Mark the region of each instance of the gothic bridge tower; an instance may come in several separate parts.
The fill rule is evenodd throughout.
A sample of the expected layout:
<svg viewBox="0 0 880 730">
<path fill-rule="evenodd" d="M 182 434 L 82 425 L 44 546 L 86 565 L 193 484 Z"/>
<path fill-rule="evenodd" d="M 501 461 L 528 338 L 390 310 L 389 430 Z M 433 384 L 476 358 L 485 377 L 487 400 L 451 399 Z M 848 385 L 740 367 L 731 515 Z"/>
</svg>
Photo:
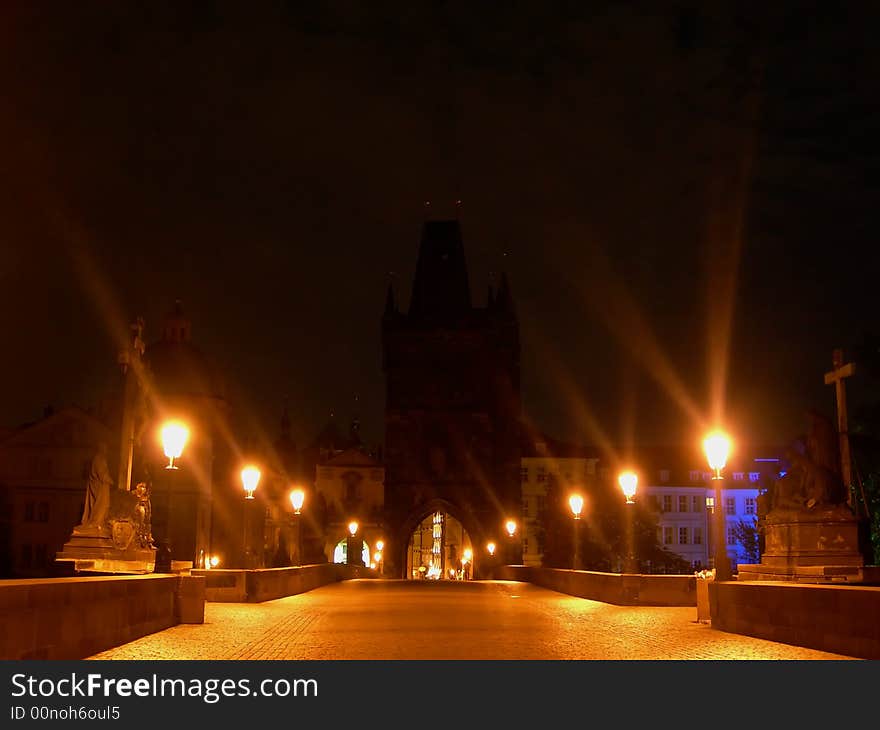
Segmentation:
<svg viewBox="0 0 880 730">
<path fill-rule="evenodd" d="M 445 578 L 485 576 L 488 565 L 485 547 L 489 540 L 505 546 L 504 521 L 520 514 L 520 380 L 518 323 L 507 278 L 503 274 L 497 294 L 490 289 L 486 307 L 473 306 L 460 225 L 457 220 L 438 220 L 424 223 L 409 306 L 406 312 L 399 310 L 393 288 L 389 286 L 382 323 L 383 363 L 386 385 L 385 430 L 385 503 L 387 536 L 386 575 Z M 462 573 L 462 559 L 469 549 L 473 557 Z M 516 557 L 516 549 L 503 557 Z"/>
</svg>

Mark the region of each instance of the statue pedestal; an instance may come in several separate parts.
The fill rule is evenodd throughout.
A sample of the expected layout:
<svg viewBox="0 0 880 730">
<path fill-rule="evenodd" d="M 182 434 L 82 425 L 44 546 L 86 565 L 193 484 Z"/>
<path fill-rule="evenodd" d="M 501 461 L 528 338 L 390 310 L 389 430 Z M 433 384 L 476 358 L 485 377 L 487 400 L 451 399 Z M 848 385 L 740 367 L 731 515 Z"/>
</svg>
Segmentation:
<svg viewBox="0 0 880 730">
<path fill-rule="evenodd" d="M 155 561 L 155 548 L 146 548 L 131 546 L 120 546 L 119 538 L 115 542 L 110 530 L 100 529 L 79 530 L 75 528 L 73 534 L 56 556 L 56 562 L 70 562 L 74 570 L 80 572 L 142 574 L 152 572 Z"/>
<path fill-rule="evenodd" d="M 814 511 L 775 511 L 768 514 L 765 524 L 765 548 L 760 565 L 738 565 L 739 580 L 766 580 L 817 583 L 858 583 L 871 582 L 877 573 L 875 568 L 865 567 L 861 546 L 862 521 L 856 517 L 843 504 Z"/>
</svg>

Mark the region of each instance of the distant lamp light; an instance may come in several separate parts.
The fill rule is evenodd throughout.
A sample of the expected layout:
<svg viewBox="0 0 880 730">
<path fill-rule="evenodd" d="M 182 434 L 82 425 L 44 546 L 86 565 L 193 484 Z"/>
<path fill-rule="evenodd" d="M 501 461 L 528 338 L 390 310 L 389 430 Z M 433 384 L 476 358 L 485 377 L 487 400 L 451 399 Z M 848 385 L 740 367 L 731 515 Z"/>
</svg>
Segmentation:
<svg viewBox="0 0 880 730">
<path fill-rule="evenodd" d="M 305 495 L 304 489 L 299 488 L 293 489 L 290 494 L 290 500 L 295 513 L 295 514 L 299 515 L 304 503 Z"/>
<path fill-rule="evenodd" d="M 212 555 L 214 556 L 211 556 L 209 561 L 211 568 L 215 568 L 219 565 L 220 561 L 219 557 L 216 555 Z"/>
<path fill-rule="evenodd" d="M 516 522 L 513 520 L 509 520 L 505 523 L 505 527 L 507 531 L 509 536 L 512 538 L 516 532 L 517 526 Z"/>
<path fill-rule="evenodd" d="M 376 562 L 371 562 L 370 565 L 370 569 L 375 569 L 376 567 Z"/>
<path fill-rule="evenodd" d="M 381 561 L 382 555 L 381 557 L 381 552 L 377 551 L 378 552 L 375 552 L 373 557 L 375 562 L 377 563 Z"/>
<path fill-rule="evenodd" d="M 720 472 L 725 466 L 731 450 L 731 442 L 728 436 L 719 430 L 711 433 L 704 439 L 703 444 L 704 451 L 709 465 L 715 472 L 716 478 L 720 477 Z"/>
<path fill-rule="evenodd" d="M 569 505 L 575 519 L 579 519 L 584 505 L 584 500 L 582 496 L 578 494 L 570 495 L 569 501 Z"/>
<path fill-rule="evenodd" d="M 494 555 L 496 548 L 496 544 L 493 542 L 489 542 L 487 545 L 487 550 L 490 555 L 490 556 Z"/>
<path fill-rule="evenodd" d="M 348 525 L 348 529 L 352 537 L 356 535 L 359 526 L 357 521 L 351 521 Z"/>
<path fill-rule="evenodd" d="M 160 434 L 165 456 L 170 459 L 166 469 L 177 469 L 174 465 L 174 459 L 179 458 L 182 453 L 189 436 L 189 430 L 186 425 L 179 421 L 170 421 L 163 425 Z"/>
<path fill-rule="evenodd" d="M 246 499 L 254 499 L 254 494 L 261 477 L 261 471 L 255 466 L 250 465 L 241 470 L 241 476 L 243 487 L 246 493 Z"/>
<path fill-rule="evenodd" d="M 463 553 L 463 559 L 465 563 L 470 562 L 473 556 L 473 552 L 470 548 L 466 548 Z"/>
<path fill-rule="evenodd" d="M 634 503 L 634 497 L 637 491 L 638 477 L 636 473 L 631 471 L 625 471 L 618 476 L 618 481 L 624 495 L 627 503 Z"/>
<path fill-rule="evenodd" d="M 383 540 L 379 540 L 376 542 L 376 546 L 377 550 L 382 551 L 384 548 L 384 542 Z"/>
</svg>

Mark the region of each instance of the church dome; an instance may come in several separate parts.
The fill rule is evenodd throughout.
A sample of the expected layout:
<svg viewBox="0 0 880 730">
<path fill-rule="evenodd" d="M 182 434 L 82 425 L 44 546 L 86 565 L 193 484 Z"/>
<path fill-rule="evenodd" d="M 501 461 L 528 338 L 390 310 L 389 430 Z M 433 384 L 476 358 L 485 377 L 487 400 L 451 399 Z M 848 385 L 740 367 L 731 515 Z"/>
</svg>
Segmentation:
<svg viewBox="0 0 880 730">
<path fill-rule="evenodd" d="M 195 396 L 225 399 L 225 388 L 223 380 L 214 364 L 191 342 L 191 325 L 189 319 L 184 315 L 179 300 L 172 311 L 166 316 L 161 339 L 147 347 L 144 358 L 152 374 L 156 387 L 163 396 Z"/>
</svg>

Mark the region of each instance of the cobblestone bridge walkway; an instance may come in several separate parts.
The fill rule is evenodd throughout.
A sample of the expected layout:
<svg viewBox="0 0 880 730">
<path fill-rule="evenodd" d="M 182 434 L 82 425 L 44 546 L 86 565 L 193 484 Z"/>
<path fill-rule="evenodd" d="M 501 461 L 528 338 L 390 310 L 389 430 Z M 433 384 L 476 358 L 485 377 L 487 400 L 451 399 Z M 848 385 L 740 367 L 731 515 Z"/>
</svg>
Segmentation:
<svg viewBox="0 0 880 730">
<path fill-rule="evenodd" d="M 260 604 L 207 603 L 205 625 L 180 625 L 95 655 L 94 659 L 527 659 L 716 660 L 742 659 L 755 660 L 848 659 L 842 656 L 718 631 L 696 621 L 696 608 L 653 608 L 621 607 L 564 595 L 523 583 L 500 581 L 458 583 L 357 580 L 328 585 L 310 592 Z"/>
</svg>

